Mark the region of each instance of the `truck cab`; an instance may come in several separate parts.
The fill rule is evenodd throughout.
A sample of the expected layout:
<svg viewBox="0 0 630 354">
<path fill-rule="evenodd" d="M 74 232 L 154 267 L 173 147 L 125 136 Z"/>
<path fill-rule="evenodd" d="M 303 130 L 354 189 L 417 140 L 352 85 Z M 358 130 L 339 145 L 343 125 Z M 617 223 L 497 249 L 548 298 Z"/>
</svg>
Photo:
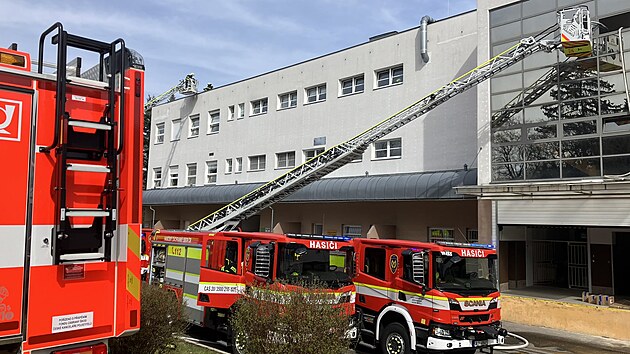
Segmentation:
<svg viewBox="0 0 630 354">
<path fill-rule="evenodd" d="M 490 246 L 466 244 L 440 244 L 395 240 L 354 239 L 357 256 L 357 267 L 354 281 L 357 288 L 357 309 L 362 319 L 362 341 L 380 347 L 382 353 L 410 353 L 418 349 L 426 350 L 466 352 L 472 353 L 477 349 L 502 344 L 506 333 L 500 326 L 500 306 L 499 293 L 496 287 L 497 252 Z"/>
</svg>

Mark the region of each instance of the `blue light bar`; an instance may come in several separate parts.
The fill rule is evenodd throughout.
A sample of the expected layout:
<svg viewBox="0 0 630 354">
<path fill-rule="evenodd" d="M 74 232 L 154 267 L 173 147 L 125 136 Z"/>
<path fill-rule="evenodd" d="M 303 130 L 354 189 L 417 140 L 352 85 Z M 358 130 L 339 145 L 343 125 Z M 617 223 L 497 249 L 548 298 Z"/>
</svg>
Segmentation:
<svg viewBox="0 0 630 354">
<path fill-rule="evenodd" d="M 443 246 L 452 247 L 463 247 L 472 248 L 491 249 L 495 249 L 495 246 L 490 244 L 467 243 L 464 243 L 445 241 L 440 241 L 436 242 L 436 243 Z"/>
<path fill-rule="evenodd" d="M 322 240 L 343 241 L 349 241 L 352 239 L 351 237 L 343 236 L 318 235 L 312 234 L 305 234 L 290 233 L 286 234 L 287 237 L 305 239 L 317 239 Z"/>
</svg>

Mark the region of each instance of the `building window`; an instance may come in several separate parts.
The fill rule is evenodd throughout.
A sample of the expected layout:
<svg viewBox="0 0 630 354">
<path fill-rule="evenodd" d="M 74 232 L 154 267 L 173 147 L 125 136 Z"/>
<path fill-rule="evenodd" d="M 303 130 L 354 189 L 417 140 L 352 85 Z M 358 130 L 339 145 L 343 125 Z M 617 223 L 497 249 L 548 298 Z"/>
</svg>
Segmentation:
<svg viewBox="0 0 630 354">
<path fill-rule="evenodd" d="M 343 236 L 356 237 L 361 237 L 362 235 L 362 229 L 361 225 L 343 225 L 342 228 L 342 234 Z"/>
<path fill-rule="evenodd" d="M 245 108 L 244 103 L 240 103 L 239 105 L 238 103 L 238 114 L 237 118 L 240 119 L 244 118 L 245 114 Z"/>
<path fill-rule="evenodd" d="M 217 160 L 213 160 L 211 161 L 206 161 L 206 180 L 205 184 L 213 184 L 217 182 L 217 178 L 218 166 Z"/>
<path fill-rule="evenodd" d="M 179 140 L 181 132 L 181 121 L 180 119 L 176 119 L 171 121 L 171 141 Z"/>
<path fill-rule="evenodd" d="M 236 166 L 235 167 L 235 173 L 241 173 L 243 168 L 242 157 L 238 157 L 234 159 L 236 160 L 235 162 Z"/>
<path fill-rule="evenodd" d="M 295 166 L 295 153 L 296 152 L 292 151 L 291 152 L 287 152 L 279 153 L 276 154 L 276 159 L 277 161 L 276 168 L 290 168 Z"/>
<path fill-rule="evenodd" d="M 196 185 L 197 168 L 197 164 L 195 163 L 189 163 L 191 164 L 187 164 L 187 181 L 186 185 L 188 186 L 192 186 Z"/>
<path fill-rule="evenodd" d="M 401 84 L 403 81 L 403 65 L 381 70 L 376 72 L 376 79 L 378 88 L 392 85 L 397 84 Z"/>
<path fill-rule="evenodd" d="M 323 224 L 319 223 L 313 223 L 312 226 L 312 234 L 317 235 L 323 235 Z"/>
<path fill-rule="evenodd" d="M 256 100 L 255 101 L 251 101 L 251 109 L 252 115 L 257 115 L 266 113 L 268 109 L 268 101 L 267 97 L 262 99 Z"/>
<path fill-rule="evenodd" d="M 354 77 L 340 80 L 340 92 L 341 92 L 340 96 L 347 95 L 355 93 L 360 93 L 364 91 L 364 75 L 360 75 Z"/>
<path fill-rule="evenodd" d="M 225 174 L 231 174 L 233 171 L 233 159 L 231 158 L 227 159 L 226 158 Z"/>
<path fill-rule="evenodd" d="M 450 228 L 429 228 L 429 241 L 431 242 L 435 242 L 444 241 L 453 242 L 454 240 L 454 229 Z"/>
<path fill-rule="evenodd" d="M 292 91 L 294 92 L 291 92 L 279 95 L 279 104 L 278 109 L 283 109 L 295 107 L 297 106 L 297 91 Z"/>
<path fill-rule="evenodd" d="M 467 242 L 472 243 L 477 243 L 479 242 L 478 235 L 478 230 L 476 229 L 467 229 L 467 233 L 466 234 L 467 238 Z"/>
<path fill-rule="evenodd" d="M 305 90 L 306 94 L 306 103 L 311 103 L 325 101 L 326 99 L 326 84 L 321 84 L 323 85 L 320 85 L 308 88 Z"/>
<path fill-rule="evenodd" d="M 162 144 L 164 141 L 165 126 L 163 122 L 161 123 L 157 123 L 156 126 L 155 140 L 155 144 Z"/>
<path fill-rule="evenodd" d="M 320 148 L 316 148 L 303 150 L 304 162 L 305 160 L 305 162 L 318 155 L 322 153 L 325 149 L 322 147 Z"/>
<path fill-rule="evenodd" d="M 402 154 L 402 147 L 401 138 L 379 141 L 375 142 L 373 146 L 373 159 L 398 158 L 400 158 Z"/>
<path fill-rule="evenodd" d="M 228 107 L 228 119 L 226 120 L 230 121 L 234 120 L 235 116 L 235 107 L 236 106 L 232 105 Z"/>
<path fill-rule="evenodd" d="M 192 115 L 194 116 L 190 116 L 189 123 L 189 132 L 188 137 L 190 138 L 197 137 L 199 134 L 199 125 L 200 119 L 199 115 Z"/>
<path fill-rule="evenodd" d="M 178 166 L 176 165 L 169 167 L 169 186 L 172 187 L 177 187 L 178 185 L 178 177 L 179 179 Z"/>
<path fill-rule="evenodd" d="M 219 131 L 220 119 L 220 110 L 216 110 L 208 112 L 208 134 L 218 133 Z"/>
<path fill-rule="evenodd" d="M 381 248 L 376 248 L 366 247 L 365 251 L 363 269 L 365 273 L 371 276 L 381 279 L 385 280 L 386 258 L 386 253 L 385 249 Z"/>
<path fill-rule="evenodd" d="M 158 167 L 153 169 L 153 188 L 160 188 L 162 185 L 162 168 L 160 167 Z"/>
<path fill-rule="evenodd" d="M 266 156 L 264 155 L 258 155 L 254 156 L 249 156 L 249 171 L 258 171 L 265 170 L 266 166 Z"/>
</svg>

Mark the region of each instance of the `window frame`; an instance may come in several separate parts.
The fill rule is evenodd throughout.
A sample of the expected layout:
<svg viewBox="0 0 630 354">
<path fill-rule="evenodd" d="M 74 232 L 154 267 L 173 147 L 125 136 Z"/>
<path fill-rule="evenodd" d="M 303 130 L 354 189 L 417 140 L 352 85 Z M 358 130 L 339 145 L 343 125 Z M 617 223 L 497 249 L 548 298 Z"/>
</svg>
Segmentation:
<svg viewBox="0 0 630 354">
<path fill-rule="evenodd" d="M 220 130 L 220 109 L 216 109 L 214 110 L 208 111 L 208 120 L 207 133 L 208 135 L 213 134 L 218 134 Z M 212 130 L 216 127 L 216 131 Z"/>
<path fill-rule="evenodd" d="M 302 150 L 303 162 L 309 161 L 311 159 L 325 151 L 325 147 L 323 146 L 319 147 L 316 147 Z M 312 152 L 315 154 L 309 158 L 308 155 L 310 153 Z"/>
<path fill-rule="evenodd" d="M 248 156 L 248 172 L 252 172 L 263 171 L 266 169 L 266 157 L 265 153 L 260 155 L 252 155 Z M 253 157 L 257 159 L 256 165 L 256 169 L 252 168 L 252 161 Z M 263 165 L 261 169 L 260 165 L 261 165 L 260 161 L 262 158 Z"/>
<path fill-rule="evenodd" d="M 194 163 L 190 163 L 186 164 L 186 185 L 184 186 L 195 186 L 197 181 L 197 164 L 196 162 Z M 194 174 L 191 174 L 191 166 L 194 170 Z M 191 178 L 194 178 L 194 182 L 192 184 L 191 182 Z"/>
<path fill-rule="evenodd" d="M 361 74 L 350 77 L 344 78 L 339 80 L 339 97 L 343 97 L 361 93 L 365 92 L 365 74 Z M 344 83 L 350 82 L 350 92 L 344 93 Z M 361 85 L 361 91 L 357 90 L 357 82 L 360 78 L 363 82 Z"/>
<path fill-rule="evenodd" d="M 188 138 L 195 138 L 199 136 L 200 126 L 200 115 L 198 114 L 193 114 L 189 116 L 188 133 Z M 196 126 L 192 123 L 196 121 Z M 196 133 L 194 133 L 195 131 L 196 129 Z"/>
<path fill-rule="evenodd" d="M 229 174 L 233 173 L 233 160 L 232 158 L 228 158 L 226 159 L 225 160 L 225 174 Z"/>
<path fill-rule="evenodd" d="M 297 107 L 297 90 L 293 90 L 295 91 L 292 91 L 281 94 L 278 95 L 278 105 L 277 110 L 282 110 L 289 109 Z M 282 106 L 284 97 L 286 97 L 287 101 L 287 106 L 285 107 Z"/>
<path fill-rule="evenodd" d="M 153 171 L 152 185 L 154 189 L 158 188 L 162 188 L 162 177 L 163 179 L 162 172 L 162 167 L 155 167 L 152 169 Z"/>
<path fill-rule="evenodd" d="M 156 129 L 155 132 L 155 138 L 154 143 L 155 145 L 162 144 L 164 143 L 165 137 L 165 124 L 164 122 L 160 122 L 155 124 Z"/>
<path fill-rule="evenodd" d="M 171 120 L 171 140 L 169 141 L 176 141 L 180 140 L 181 136 L 181 127 L 182 127 L 180 118 L 175 119 Z M 175 129 L 176 127 L 177 125 L 177 129 Z"/>
<path fill-rule="evenodd" d="M 251 112 L 250 116 L 256 116 L 266 114 L 268 111 L 268 97 L 264 97 L 259 99 L 250 101 L 250 112 Z M 260 111 L 259 112 L 255 112 L 256 108 L 255 109 L 255 105 L 260 105 L 259 109 Z"/>
<path fill-rule="evenodd" d="M 429 242 L 433 242 L 434 243 L 442 241 L 450 242 L 454 242 L 455 240 L 455 229 L 451 227 L 429 227 L 428 230 L 428 238 Z M 434 231 L 440 231 L 442 234 L 442 236 L 436 237 L 433 236 Z M 450 232 L 451 236 L 447 237 L 443 236 L 444 232 L 445 231 L 446 231 Z"/>
<path fill-rule="evenodd" d="M 172 165 L 170 166 L 169 167 L 169 181 L 168 186 L 171 187 L 178 187 L 179 183 L 179 176 L 178 165 Z M 173 181 L 175 181 L 175 184 L 173 184 Z"/>
<path fill-rule="evenodd" d="M 242 157 L 236 157 L 235 160 L 235 165 L 234 172 L 235 174 L 242 173 L 243 169 L 243 166 Z"/>
<path fill-rule="evenodd" d="M 228 105 L 228 114 L 227 121 L 232 121 L 234 120 L 236 116 L 235 111 L 235 107 L 234 105 L 230 105 L 229 107 Z"/>
<path fill-rule="evenodd" d="M 218 160 L 206 160 L 205 167 L 205 174 L 204 185 L 212 185 L 217 183 L 218 175 Z M 211 164 L 214 164 L 214 172 L 211 172 Z M 210 181 L 213 179 L 215 181 Z"/>
<path fill-rule="evenodd" d="M 364 252 L 362 268 L 363 272 L 367 275 L 383 281 L 385 281 L 387 272 L 386 273 L 387 254 L 386 249 L 378 247 L 365 247 Z M 371 260 L 382 257 L 382 260 L 378 260 L 381 264 L 381 268 L 373 267 L 380 270 L 378 272 L 370 270 L 371 266 L 367 261 L 369 256 L 370 261 Z M 374 253 L 383 253 L 378 255 Z M 366 269 L 366 265 L 369 267 Z"/>
<path fill-rule="evenodd" d="M 245 117 L 245 103 L 243 102 L 244 103 L 239 103 L 237 109 L 237 119 L 244 119 Z"/>
<path fill-rule="evenodd" d="M 353 237 L 362 238 L 363 236 L 362 232 L 363 230 L 362 225 L 343 224 L 342 227 L 342 236 L 346 236 Z M 347 232 L 346 230 L 350 228 L 358 228 L 360 229 L 360 233 L 352 232 Z"/>
<path fill-rule="evenodd" d="M 372 144 L 372 160 L 402 159 L 402 137 L 398 138 L 395 138 L 379 140 Z M 392 148 L 391 143 L 396 141 L 400 141 L 400 147 L 396 147 Z M 386 149 L 377 149 L 377 145 L 382 143 L 386 143 Z M 378 157 L 376 153 L 380 151 L 386 151 L 386 156 Z M 397 149 L 400 151 L 400 155 L 392 155 L 392 151 Z"/>
<path fill-rule="evenodd" d="M 280 152 L 275 154 L 276 156 L 276 169 L 287 169 L 294 168 L 296 160 L 295 151 L 286 151 L 284 152 Z M 287 155 L 283 157 L 286 159 L 286 164 L 283 166 L 280 165 L 280 161 L 283 156 L 280 155 Z M 291 157 L 291 153 L 293 156 L 292 155 L 293 160 L 293 164 L 290 164 Z"/>
<path fill-rule="evenodd" d="M 375 82 L 374 89 L 378 89 L 404 84 L 404 68 L 403 64 L 399 64 L 391 67 L 376 70 L 374 73 Z M 381 84 L 382 79 L 379 78 L 380 74 L 387 74 L 387 84 Z M 396 70 L 401 70 L 400 75 L 394 75 Z"/>
<path fill-rule="evenodd" d="M 326 101 L 327 95 L 327 85 L 326 83 L 322 83 L 320 84 L 308 87 L 304 89 L 304 105 L 312 104 Z M 310 100 L 309 91 L 311 90 L 315 90 L 314 100 Z M 323 94 L 322 91 L 322 87 L 323 89 Z"/>
</svg>

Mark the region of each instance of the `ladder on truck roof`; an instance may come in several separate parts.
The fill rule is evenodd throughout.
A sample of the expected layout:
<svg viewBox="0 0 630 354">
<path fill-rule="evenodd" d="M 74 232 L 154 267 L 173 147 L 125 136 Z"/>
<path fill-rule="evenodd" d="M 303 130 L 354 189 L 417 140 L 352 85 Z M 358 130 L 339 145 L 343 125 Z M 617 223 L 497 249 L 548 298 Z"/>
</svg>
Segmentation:
<svg viewBox="0 0 630 354">
<path fill-rule="evenodd" d="M 549 40 L 543 39 L 558 29 L 560 25 L 556 24 L 537 35 L 522 39 L 520 42 L 475 68 L 422 98 L 418 101 L 352 138 L 328 149 L 295 168 L 190 225 L 187 230 L 234 230 L 240 221 L 254 215 L 268 206 L 288 196 L 294 192 L 336 170 L 357 158 L 374 142 L 419 117 L 429 112 L 445 102 L 486 80 L 536 52 L 543 51 L 550 52 L 561 47 L 570 47 L 571 43 L 566 41 L 566 36 L 559 40 Z M 559 22 L 565 24 L 573 20 L 575 26 L 571 27 L 573 34 L 571 38 L 579 39 L 582 46 L 586 37 L 590 42 L 590 21 L 582 21 L 589 16 L 587 7 L 577 7 L 559 12 Z M 571 15 L 568 20 L 564 15 Z M 582 50 L 579 55 L 585 55 Z M 567 56 L 573 55 L 567 52 Z"/>
</svg>

